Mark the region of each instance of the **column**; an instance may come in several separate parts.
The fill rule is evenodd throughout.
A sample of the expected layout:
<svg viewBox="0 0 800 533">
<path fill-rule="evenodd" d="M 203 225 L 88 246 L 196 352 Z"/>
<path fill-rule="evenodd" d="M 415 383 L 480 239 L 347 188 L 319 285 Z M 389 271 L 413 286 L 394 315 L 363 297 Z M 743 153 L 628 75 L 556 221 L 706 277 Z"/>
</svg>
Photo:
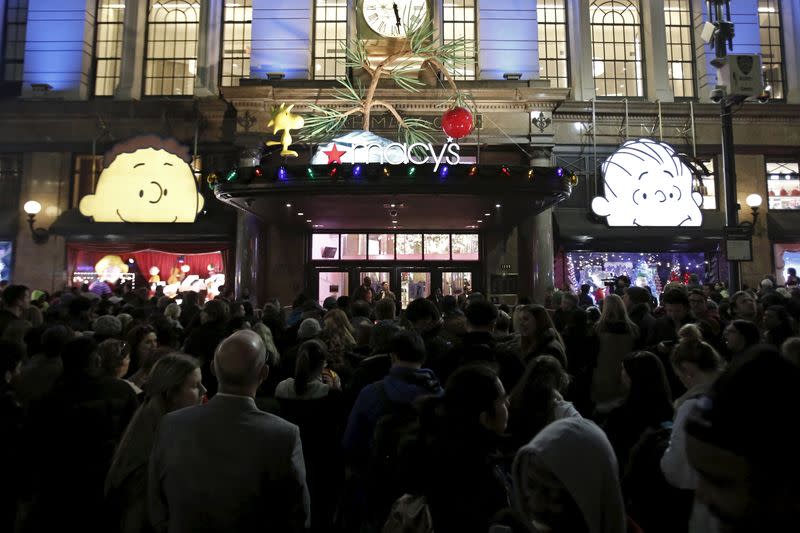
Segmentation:
<svg viewBox="0 0 800 533">
<path fill-rule="evenodd" d="M 87 99 L 90 93 L 90 75 L 92 68 L 96 3 L 94 0 L 29 0 L 22 92 L 23 97 L 38 97 L 77 100 Z M 33 89 L 32 84 L 48 84 L 51 88 L 45 93 Z"/>
<path fill-rule="evenodd" d="M 582 101 L 592 100 L 595 96 L 595 88 L 592 67 L 592 58 L 591 35 L 588 2 L 584 0 L 566 0 L 569 44 L 571 83 L 573 90 L 573 100 Z"/>
<path fill-rule="evenodd" d="M 786 102 L 795 104 L 800 103 L 800 50 L 794 45 L 800 38 L 800 2 L 796 1 L 785 1 L 781 3 L 782 7 L 783 40 L 784 44 L 783 51 L 784 55 L 785 75 L 784 87 Z"/>
<path fill-rule="evenodd" d="M 746 284 L 750 287 L 757 287 L 764 275 L 768 273 L 774 273 L 773 255 L 772 248 L 767 229 L 768 198 L 766 192 L 766 173 L 764 157 L 760 155 L 737 155 L 735 159 L 737 179 L 736 197 L 740 207 L 739 218 L 740 222 L 752 221 L 751 209 L 746 204 L 746 197 L 750 194 L 756 193 L 762 196 L 763 202 L 760 208 L 752 239 L 753 255 L 753 261 L 740 263 L 741 283 Z"/>
<path fill-rule="evenodd" d="M 666 48 L 666 33 L 664 7 L 664 0 L 650 0 L 640 2 L 643 31 L 643 50 L 645 54 L 645 65 L 646 95 L 649 100 L 659 100 L 663 102 L 674 102 L 674 95 L 670 85 L 667 73 L 668 66 Z"/>
<path fill-rule="evenodd" d="M 553 268 L 554 259 L 553 246 L 552 209 L 547 209 L 540 214 L 529 217 L 518 226 L 518 291 L 521 296 L 531 296 L 534 302 L 543 304 L 546 290 L 554 285 Z"/>
<path fill-rule="evenodd" d="M 41 289 L 51 292 L 62 289 L 66 283 L 65 242 L 63 237 L 51 235 L 45 244 L 36 244 L 33 240 L 22 205 L 29 200 L 38 201 L 42 206 L 41 212 L 36 216 L 35 227 L 47 229 L 67 207 L 69 194 L 69 181 L 60 177 L 71 175 L 70 168 L 71 154 L 55 152 L 31 152 L 25 154 L 23 160 L 23 173 L 21 186 L 18 231 L 14 252 L 13 283 L 26 285 L 32 289 Z"/>
<path fill-rule="evenodd" d="M 264 79 L 267 72 L 279 72 L 284 74 L 287 79 L 310 79 L 312 32 L 312 12 L 313 0 L 298 2 L 294 0 L 253 0 L 252 36 L 250 77 Z"/>
<path fill-rule="evenodd" d="M 197 74 L 195 79 L 194 96 L 199 97 L 215 97 L 219 95 L 219 83 L 221 56 L 221 48 L 223 17 L 223 0 L 203 0 L 201 5 L 198 46 L 198 61 Z"/>
<path fill-rule="evenodd" d="M 114 95 L 114 100 L 137 100 L 141 98 L 143 90 L 143 82 L 145 57 L 145 43 L 148 1 L 142 0 L 137 2 L 127 2 L 125 11 L 123 41 L 121 64 L 120 79 Z"/>
<path fill-rule="evenodd" d="M 245 291 L 249 293 L 251 302 L 255 305 L 262 305 L 265 301 L 261 285 L 263 281 L 258 274 L 262 270 L 260 262 L 266 256 L 265 244 L 264 223 L 257 217 L 240 209 L 237 213 L 236 259 L 234 287 L 236 297 L 240 299 Z"/>
<path fill-rule="evenodd" d="M 536 2 L 532 0 L 480 0 L 478 8 L 480 24 L 479 39 L 479 79 L 503 79 L 503 73 L 521 73 L 524 80 L 539 79 L 538 32 Z"/>
</svg>

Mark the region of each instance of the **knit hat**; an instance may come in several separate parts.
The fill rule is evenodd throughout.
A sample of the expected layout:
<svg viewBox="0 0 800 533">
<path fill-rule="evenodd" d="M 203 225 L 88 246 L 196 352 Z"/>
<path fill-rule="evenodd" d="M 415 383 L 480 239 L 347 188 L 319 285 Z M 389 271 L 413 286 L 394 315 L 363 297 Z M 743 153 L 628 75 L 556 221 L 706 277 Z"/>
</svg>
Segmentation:
<svg viewBox="0 0 800 533">
<path fill-rule="evenodd" d="M 99 317 L 93 321 L 92 328 L 97 336 L 112 337 L 119 335 L 123 329 L 120 321 L 117 317 L 110 315 L 105 315 Z"/>
<path fill-rule="evenodd" d="M 319 321 L 313 318 L 307 318 L 302 321 L 298 330 L 297 335 L 298 340 L 305 340 L 313 338 L 318 336 L 321 331 L 321 327 Z"/>
</svg>

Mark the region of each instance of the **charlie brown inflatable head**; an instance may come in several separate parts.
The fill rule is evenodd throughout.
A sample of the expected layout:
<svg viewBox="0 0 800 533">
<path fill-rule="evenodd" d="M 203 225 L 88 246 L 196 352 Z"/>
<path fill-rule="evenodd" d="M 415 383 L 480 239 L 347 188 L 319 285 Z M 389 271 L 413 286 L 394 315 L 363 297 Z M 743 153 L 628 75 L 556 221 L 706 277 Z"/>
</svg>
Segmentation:
<svg viewBox="0 0 800 533">
<path fill-rule="evenodd" d="M 601 170 L 604 177 L 604 196 L 595 197 L 592 201 L 592 211 L 599 216 L 607 217 L 608 226 L 700 226 L 702 221 L 700 207 L 703 195 L 693 190 L 693 172 L 684 161 L 670 145 L 649 139 L 626 142 L 602 163 Z"/>
<path fill-rule="evenodd" d="M 122 273 L 128 273 L 129 269 L 128 265 L 117 255 L 106 255 L 99 260 L 95 266 L 95 271 L 100 281 L 108 281 L 114 283 L 120 278 Z"/>
<path fill-rule="evenodd" d="M 190 163 L 189 149 L 173 139 L 163 139 L 154 135 L 143 135 L 118 143 L 104 155 L 104 167 L 99 177 L 95 193 L 82 197 L 78 208 L 83 215 L 92 217 L 95 222 L 178 222 L 189 223 L 194 222 L 197 213 L 203 208 L 204 200 L 200 193 Z"/>
</svg>

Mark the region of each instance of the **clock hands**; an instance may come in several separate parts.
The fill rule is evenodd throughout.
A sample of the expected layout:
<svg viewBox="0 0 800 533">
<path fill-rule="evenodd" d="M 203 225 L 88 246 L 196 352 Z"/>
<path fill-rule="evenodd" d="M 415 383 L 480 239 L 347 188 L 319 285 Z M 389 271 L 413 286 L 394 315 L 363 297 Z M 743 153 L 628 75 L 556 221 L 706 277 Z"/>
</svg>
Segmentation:
<svg viewBox="0 0 800 533">
<path fill-rule="evenodd" d="M 398 29 L 398 33 L 399 32 L 401 25 L 401 20 L 400 18 L 398 6 L 396 2 L 393 2 L 393 8 L 396 19 L 396 25 Z"/>
</svg>

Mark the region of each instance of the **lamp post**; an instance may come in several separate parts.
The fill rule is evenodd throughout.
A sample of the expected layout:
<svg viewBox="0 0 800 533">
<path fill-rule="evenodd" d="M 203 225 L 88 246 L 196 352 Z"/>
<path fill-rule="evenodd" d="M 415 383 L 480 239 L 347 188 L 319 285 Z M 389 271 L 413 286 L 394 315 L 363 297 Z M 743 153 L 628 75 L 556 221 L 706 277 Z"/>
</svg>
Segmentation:
<svg viewBox="0 0 800 533">
<path fill-rule="evenodd" d="M 712 92 L 712 101 L 719 101 L 720 105 L 721 131 L 721 147 L 723 163 L 723 177 L 725 194 L 726 216 L 726 226 L 732 228 L 738 226 L 738 205 L 736 197 L 736 179 L 732 111 L 733 97 L 716 87 Z M 730 19 L 730 5 L 729 0 L 706 0 L 707 12 L 710 20 L 707 26 L 713 27 L 713 31 L 707 40 L 715 52 L 715 59 L 710 62 L 718 70 L 726 64 L 728 49 L 732 49 L 732 39 L 734 35 L 734 26 Z M 733 292 L 739 289 L 740 283 L 739 263 L 735 261 L 728 261 L 729 281 L 729 289 Z"/>
</svg>

